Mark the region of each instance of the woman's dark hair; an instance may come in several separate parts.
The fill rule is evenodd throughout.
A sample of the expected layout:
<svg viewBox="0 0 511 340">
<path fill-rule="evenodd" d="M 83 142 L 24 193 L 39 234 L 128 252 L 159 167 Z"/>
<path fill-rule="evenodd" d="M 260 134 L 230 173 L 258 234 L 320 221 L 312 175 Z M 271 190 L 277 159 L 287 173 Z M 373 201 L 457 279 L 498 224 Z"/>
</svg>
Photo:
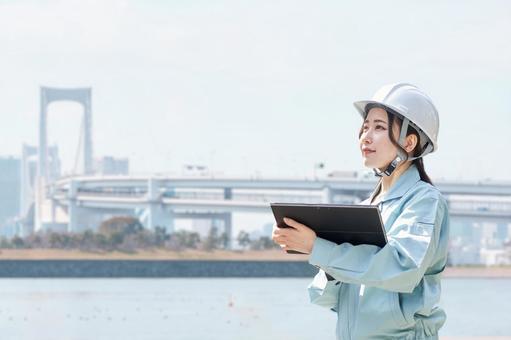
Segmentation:
<svg viewBox="0 0 511 340">
<path fill-rule="evenodd" d="M 400 126 L 403 120 L 397 115 L 390 112 L 386 109 L 389 122 L 389 127 L 388 132 L 391 142 L 403 152 L 406 154 L 407 153 L 402 146 L 398 144 L 394 137 L 393 130 L 393 124 L 394 120 L 398 120 Z M 417 167 L 421 180 L 430 184 L 433 185 L 433 184 L 426 172 L 424 166 L 423 158 L 419 157 L 411 162 Z M 417 143 L 413 151 L 413 156 L 415 157 L 421 155 L 424 149 L 421 147 L 420 138 L 419 134 L 415 128 L 410 125 L 408 125 L 407 133 L 406 134 L 407 136 L 411 134 L 415 135 L 417 139 Z"/>
<path fill-rule="evenodd" d="M 408 153 L 398 144 L 394 137 L 393 128 L 393 124 L 396 119 L 400 126 L 402 122 L 400 115 L 388 109 L 388 108 L 377 105 L 371 105 L 366 108 L 366 112 L 375 107 L 379 107 L 383 109 L 387 112 L 388 120 L 388 127 L 389 125 L 388 133 L 390 141 L 398 148 L 406 154 Z M 421 180 L 430 184 L 433 185 L 432 181 L 425 171 L 423 159 L 424 158 L 420 157 L 411 162 L 417 167 Z M 420 138 L 419 134 L 415 128 L 408 124 L 407 136 L 411 134 L 415 135 L 417 139 L 417 144 L 413 151 L 413 157 L 418 156 L 423 153 L 423 148 L 421 147 Z M 359 133 L 359 137 L 361 136 L 363 129 L 363 124 Z"/>
</svg>

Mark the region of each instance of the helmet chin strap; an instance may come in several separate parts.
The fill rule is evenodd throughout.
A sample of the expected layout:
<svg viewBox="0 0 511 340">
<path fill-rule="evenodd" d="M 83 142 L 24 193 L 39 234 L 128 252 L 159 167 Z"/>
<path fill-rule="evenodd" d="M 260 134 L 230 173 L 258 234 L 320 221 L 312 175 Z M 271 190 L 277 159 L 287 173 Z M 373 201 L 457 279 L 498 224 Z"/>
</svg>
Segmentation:
<svg viewBox="0 0 511 340">
<path fill-rule="evenodd" d="M 401 162 L 405 161 L 409 158 L 407 154 L 401 150 L 397 150 L 397 155 L 390 163 L 386 168 L 386 169 L 382 171 L 377 168 L 373 168 L 376 177 L 380 177 L 387 176 L 391 176 L 392 174 Z M 400 135 L 398 140 L 398 144 L 402 146 L 404 145 L 405 139 L 409 124 L 409 120 L 406 118 L 404 118 L 402 123 Z"/>
<path fill-rule="evenodd" d="M 379 177 L 387 176 L 391 176 L 397 167 L 402 161 L 406 160 L 406 158 L 403 158 L 399 155 L 398 154 L 386 168 L 383 172 L 377 168 L 373 168 L 373 170 L 376 176 Z"/>
</svg>

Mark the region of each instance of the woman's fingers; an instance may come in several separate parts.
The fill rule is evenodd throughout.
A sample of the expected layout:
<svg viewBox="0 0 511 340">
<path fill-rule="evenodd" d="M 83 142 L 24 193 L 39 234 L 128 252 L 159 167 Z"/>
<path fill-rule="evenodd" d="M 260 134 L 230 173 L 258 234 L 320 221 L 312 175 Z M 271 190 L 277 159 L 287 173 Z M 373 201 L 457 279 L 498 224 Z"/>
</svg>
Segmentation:
<svg viewBox="0 0 511 340">
<path fill-rule="evenodd" d="M 272 239 L 276 240 L 275 239 L 275 238 L 281 236 L 285 234 L 282 230 L 284 228 L 279 228 L 276 224 L 273 226 L 272 233 Z"/>
<path fill-rule="evenodd" d="M 284 218 L 284 223 L 290 228 L 280 228 L 275 224 L 272 231 L 272 238 L 274 242 L 278 244 L 284 251 L 293 250 L 299 251 L 305 253 L 309 253 L 312 247 L 312 245 L 316 236 L 313 230 L 306 226 L 290 218 Z"/>
<path fill-rule="evenodd" d="M 286 245 L 286 250 L 296 250 L 307 254 L 311 252 L 316 238 L 316 233 L 311 229 L 309 227 L 290 218 L 284 218 L 284 222 L 291 228 L 281 228 L 282 235 L 285 235 L 285 238 L 279 240 L 279 243 L 282 243 Z"/>
<path fill-rule="evenodd" d="M 283 235 L 278 235 L 274 237 L 273 236 L 273 240 L 277 243 L 284 243 L 287 239 L 287 237 Z"/>
<path fill-rule="evenodd" d="M 289 228 L 285 227 L 287 228 L 279 228 L 276 230 L 274 230 L 273 235 L 277 235 L 290 236 L 295 234 L 297 230 L 293 228 Z"/>
<path fill-rule="evenodd" d="M 297 243 L 293 237 L 286 234 L 281 234 L 279 235 L 275 235 L 273 239 L 275 243 L 279 244 L 279 245 L 283 250 L 287 250 L 291 247 L 295 247 Z"/>
<path fill-rule="evenodd" d="M 298 230 L 300 230 L 304 228 L 309 228 L 303 224 L 300 223 L 290 218 L 285 217 L 284 220 L 284 221 L 286 224 L 287 225 Z"/>
<path fill-rule="evenodd" d="M 281 247 L 284 251 L 288 251 L 291 250 L 296 251 L 307 254 L 309 251 L 302 245 L 295 243 L 291 242 L 289 243 L 284 244 L 286 245 L 281 245 Z"/>
<path fill-rule="evenodd" d="M 276 243 L 283 247 L 283 245 L 287 244 L 288 242 L 289 235 L 291 230 L 294 230 L 291 228 L 278 228 L 273 231 L 272 236 L 272 240 Z"/>
</svg>

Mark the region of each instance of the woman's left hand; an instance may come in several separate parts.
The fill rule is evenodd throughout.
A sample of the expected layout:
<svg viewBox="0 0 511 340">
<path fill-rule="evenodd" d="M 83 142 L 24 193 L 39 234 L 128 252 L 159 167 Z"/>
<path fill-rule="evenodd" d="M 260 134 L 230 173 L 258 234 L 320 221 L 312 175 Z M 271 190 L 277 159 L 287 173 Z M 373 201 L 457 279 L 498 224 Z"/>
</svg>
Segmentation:
<svg viewBox="0 0 511 340">
<path fill-rule="evenodd" d="M 316 237 L 316 233 L 307 226 L 289 218 L 284 218 L 284 223 L 291 228 L 275 228 L 272 237 L 281 247 L 284 251 L 293 250 L 307 254 L 311 254 Z"/>
</svg>

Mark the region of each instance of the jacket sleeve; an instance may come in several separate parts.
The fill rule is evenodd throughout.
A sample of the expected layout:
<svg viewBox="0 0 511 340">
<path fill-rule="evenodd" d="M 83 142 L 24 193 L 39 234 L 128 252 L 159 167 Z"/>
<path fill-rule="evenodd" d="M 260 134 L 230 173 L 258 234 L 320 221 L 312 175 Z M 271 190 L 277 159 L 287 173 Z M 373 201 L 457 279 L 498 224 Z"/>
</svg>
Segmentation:
<svg viewBox="0 0 511 340">
<path fill-rule="evenodd" d="M 328 280 L 326 275 L 324 271 L 320 269 L 316 276 L 308 287 L 308 290 L 311 303 L 337 311 L 338 309 L 338 297 L 340 286 L 340 282 L 336 280 Z"/>
<path fill-rule="evenodd" d="M 445 201 L 440 195 L 416 195 L 406 204 L 387 233 L 388 243 L 382 248 L 372 245 L 353 245 L 349 243 L 338 244 L 319 238 L 315 241 L 309 261 L 312 265 L 318 266 L 337 280 L 349 283 L 366 285 L 397 292 L 412 292 L 422 278 L 428 266 L 432 263 L 434 259 L 441 227 L 447 215 L 447 209 Z"/>
</svg>

